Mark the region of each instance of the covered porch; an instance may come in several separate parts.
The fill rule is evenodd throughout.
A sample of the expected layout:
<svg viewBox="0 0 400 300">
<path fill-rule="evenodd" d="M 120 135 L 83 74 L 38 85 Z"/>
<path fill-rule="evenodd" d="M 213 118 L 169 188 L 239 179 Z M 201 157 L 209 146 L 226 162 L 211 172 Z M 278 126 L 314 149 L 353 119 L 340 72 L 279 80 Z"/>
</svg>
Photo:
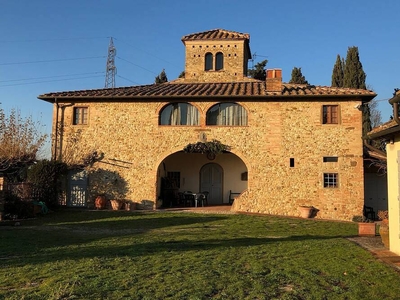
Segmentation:
<svg viewBox="0 0 400 300">
<path fill-rule="evenodd" d="M 214 157 L 199 153 L 186 153 L 182 151 L 178 151 L 164 158 L 158 167 L 157 182 L 158 208 L 168 208 L 217 206 L 229 206 L 232 202 L 232 193 L 238 196 L 247 189 L 248 183 L 247 168 L 243 160 L 236 155 L 230 152 L 225 152 Z"/>
</svg>

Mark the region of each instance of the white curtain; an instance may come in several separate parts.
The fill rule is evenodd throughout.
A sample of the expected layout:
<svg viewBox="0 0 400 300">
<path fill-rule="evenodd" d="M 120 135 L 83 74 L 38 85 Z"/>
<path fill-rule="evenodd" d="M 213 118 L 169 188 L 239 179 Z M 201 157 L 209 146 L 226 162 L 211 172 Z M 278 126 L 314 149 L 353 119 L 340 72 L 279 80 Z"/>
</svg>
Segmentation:
<svg viewBox="0 0 400 300">
<path fill-rule="evenodd" d="M 199 123 L 199 116 L 197 108 L 192 105 L 188 104 L 187 105 L 187 124 L 185 125 L 198 125 Z"/>
<path fill-rule="evenodd" d="M 181 125 L 181 109 L 179 103 L 174 103 L 176 104 L 172 104 L 171 114 L 170 119 L 170 124 L 173 125 Z"/>
<path fill-rule="evenodd" d="M 241 106 L 237 104 L 229 103 L 231 104 L 220 104 L 219 107 L 219 113 L 217 119 L 217 125 L 239 126 L 243 126 L 247 125 L 247 113 L 245 109 Z"/>
</svg>

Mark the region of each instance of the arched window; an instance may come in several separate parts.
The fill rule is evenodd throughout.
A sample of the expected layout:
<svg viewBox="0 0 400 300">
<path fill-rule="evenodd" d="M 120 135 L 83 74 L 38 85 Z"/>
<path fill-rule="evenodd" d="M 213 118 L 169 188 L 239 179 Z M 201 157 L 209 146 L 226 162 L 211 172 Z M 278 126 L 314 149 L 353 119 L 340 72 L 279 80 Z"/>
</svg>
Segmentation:
<svg viewBox="0 0 400 300">
<path fill-rule="evenodd" d="M 208 71 L 213 69 L 213 57 L 212 53 L 206 53 L 205 56 L 205 70 Z"/>
<path fill-rule="evenodd" d="M 222 70 L 223 68 L 223 64 L 224 64 L 223 60 L 224 56 L 223 58 L 223 54 L 222 52 L 218 52 L 216 55 L 216 57 L 215 62 L 216 60 L 215 67 L 216 65 L 215 69 L 218 70 Z"/>
<path fill-rule="evenodd" d="M 188 103 L 172 103 L 164 107 L 160 112 L 159 121 L 159 125 L 185 125 L 194 126 L 199 125 L 199 113 L 196 107 Z"/>
<path fill-rule="evenodd" d="M 237 126 L 243 126 L 247 125 L 247 112 L 241 105 L 234 103 L 220 103 L 211 107 L 208 111 L 206 117 L 206 125 L 216 125 Z"/>
</svg>

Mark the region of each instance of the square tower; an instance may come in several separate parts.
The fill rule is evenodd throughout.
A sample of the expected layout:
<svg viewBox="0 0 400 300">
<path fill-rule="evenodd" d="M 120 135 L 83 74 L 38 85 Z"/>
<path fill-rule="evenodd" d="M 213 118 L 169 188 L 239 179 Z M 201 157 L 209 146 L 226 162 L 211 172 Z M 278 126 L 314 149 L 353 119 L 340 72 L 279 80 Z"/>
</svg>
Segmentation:
<svg viewBox="0 0 400 300">
<path fill-rule="evenodd" d="M 186 49 L 185 68 L 185 81 L 192 82 L 222 82 L 241 81 L 245 78 L 247 78 L 248 60 L 252 58 L 249 45 L 250 35 L 237 32 L 220 29 L 216 29 L 208 31 L 186 35 L 182 39 Z"/>
</svg>

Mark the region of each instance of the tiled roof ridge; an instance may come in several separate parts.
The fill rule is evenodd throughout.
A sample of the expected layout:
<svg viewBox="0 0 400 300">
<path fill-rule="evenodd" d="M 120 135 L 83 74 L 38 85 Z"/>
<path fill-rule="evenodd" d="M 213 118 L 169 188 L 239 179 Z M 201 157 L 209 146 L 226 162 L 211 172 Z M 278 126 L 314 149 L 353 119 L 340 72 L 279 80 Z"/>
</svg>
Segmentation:
<svg viewBox="0 0 400 300">
<path fill-rule="evenodd" d="M 352 91 L 357 90 L 362 91 L 373 92 L 372 90 L 364 89 L 351 88 L 337 87 L 330 86 L 324 85 L 305 84 L 290 83 L 283 83 L 285 86 L 290 87 L 311 87 L 330 90 L 335 90 Z"/>
<path fill-rule="evenodd" d="M 244 33 L 218 28 L 217 29 L 207 30 L 209 31 L 198 32 L 190 34 L 183 36 L 181 40 L 183 41 L 194 40 L 199 40 L 220 39 L 250 39 L 250 35 L 248 33 Z"/>
<path fill-rule="evenodd" d="M 141 98 L 184 97 L 261 97 L 272 97 L 276 96 L 283 97 L 299 97 L 306 96 L 310 97 L 333 96 L 362 96 L 372 98 L 376 96 L 374 92 L 366 90 L 324 87 L 309 85 L 291 84 L 283 83 L 281 91 L 267 91 L 266 81 L 257 80 L 247 80 L 243 79 L 243 81 L 221 82 L 188 82 L 182 81 L 143 85 L 114 88 L 84 90 L 49 93 L 37 96 L 41 99 L 72 98 L 111 98 L 115 99 L 120 98 Z"/>
</svg>

